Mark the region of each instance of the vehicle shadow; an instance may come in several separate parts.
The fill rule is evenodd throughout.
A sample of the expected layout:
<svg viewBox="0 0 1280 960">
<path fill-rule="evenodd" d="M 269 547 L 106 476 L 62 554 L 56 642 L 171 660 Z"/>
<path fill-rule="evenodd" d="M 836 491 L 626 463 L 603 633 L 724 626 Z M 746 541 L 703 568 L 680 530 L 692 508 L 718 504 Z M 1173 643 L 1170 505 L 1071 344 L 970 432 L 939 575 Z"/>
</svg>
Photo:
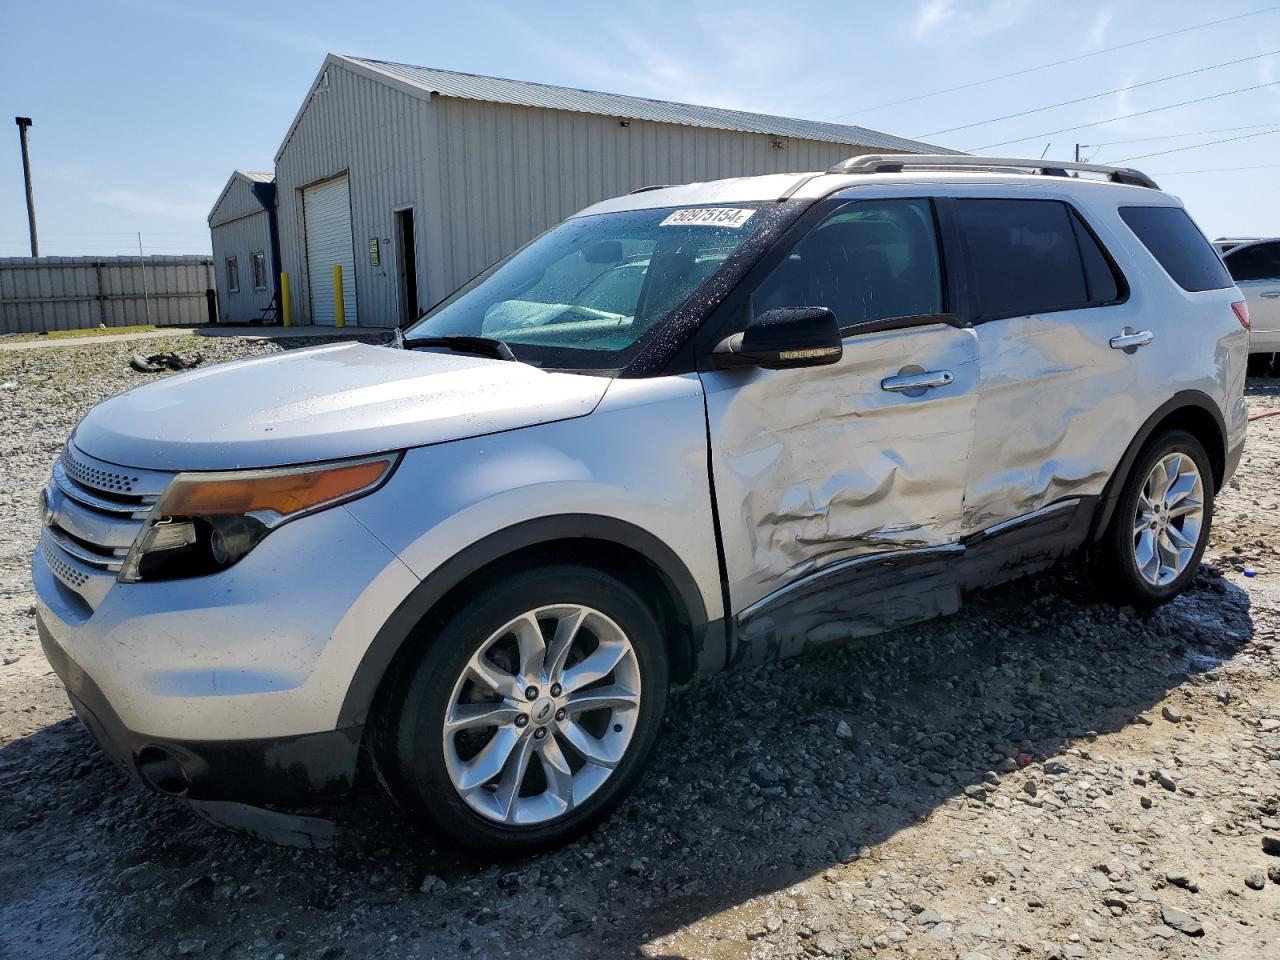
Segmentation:
<svg viewBox="0 0 1280 960">
<path fill-rule="evenodd" d="M 59 955 L 171 956 L 188 950 L 213 956 L 360 957 L 545 956 L 595 958 L 661 954 L 653 939 L 867 854 L 905 828 L 941 812 L 967 817 L 1024 800 L 1008 787 L 980 783 L 1024 760 L 1081 763 L 1072 753 L 1098 734 L 1121 729 L 1180 685 L 1236 654 L 1254 633 L 1247 595 L 1206 566 L 1186 595 L 1147 618 L 1100 604 L 1071 568 L 974 596 L 958 615 L 807 655 L 794 661 L 699 681 L 673 696 L 666 728 L 648 773 L 632 797 L 590 836 L 559 851 L 510 865 L 473 865 L 433 850 L 429 838 L 413 837 L 371 786 L 339 811 L 340 841 L 330 850 L 302 851 L 273 847 L 217 831 L 183 807 L 130 786 L 70 721 L 0 749 L 0 918 L 16 957 L 33 956 L 55 936 Z M 952 853 L 939 849 L 927 867 Z"/>
</svg>

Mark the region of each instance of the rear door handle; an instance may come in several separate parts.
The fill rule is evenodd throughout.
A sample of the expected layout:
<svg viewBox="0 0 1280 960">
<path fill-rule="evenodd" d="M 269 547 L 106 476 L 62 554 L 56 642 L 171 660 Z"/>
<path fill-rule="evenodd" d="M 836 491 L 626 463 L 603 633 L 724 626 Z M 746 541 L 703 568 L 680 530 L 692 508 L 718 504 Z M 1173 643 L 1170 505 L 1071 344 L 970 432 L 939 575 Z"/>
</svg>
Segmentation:
<svg viewBox="0 0 1280 960">
<path fill-rule="evenodd" d="M 1109 344 L 1112 349 L 1125 350 L 1131 350 L 1143 346 L 1151 344 L 1155 338 L 1151 331 L 1138 331 L 1136 332 L 1125 332 L 1110 339 Z"/>
<path fill-rule="evenodd" d="M 954 376 L 950 371 L 940 370 L 890 377 L 881 381 L 882 390 L 892 392 L 924 391 L 932 388 L 946 386 L 954 382 Z"/>
<path fill-rule="evenodd" d="M 1275 299 L 1280 298 L 1280 291 L 1273 291 L 1271 292 L 1267 292 L 1260 294 L 1260 297 L 1264 299 Z"/>
</svg>

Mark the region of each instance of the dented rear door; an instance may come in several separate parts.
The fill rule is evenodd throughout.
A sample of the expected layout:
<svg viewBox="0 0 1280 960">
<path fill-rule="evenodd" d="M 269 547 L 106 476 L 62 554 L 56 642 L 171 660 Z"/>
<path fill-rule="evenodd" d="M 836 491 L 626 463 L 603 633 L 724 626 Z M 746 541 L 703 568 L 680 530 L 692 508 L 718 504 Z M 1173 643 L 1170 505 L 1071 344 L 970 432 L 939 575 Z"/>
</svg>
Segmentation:
<svg viewBox="0 0 1280 960">
<path fill-rule="evenodd" d="M 1178 315 L 1155 309 L 1141 284 L 1130 286 L 1109 250 L 1121 243 L 1114 205 L 1094 211 L 1080 206 L 1077 198 L 1050 199 L 1042 196 L 1032 199 L 956 197 L 953 208 L 970 257 L 969 288 L 981 360 L 982 380 L 971 463 L 965 498 L 964 532 L 967 536 L 1067 500 L 1100 495 L 1140 425 L 1170 394 L 1168 366 L 1162 358 L 1171 344 L 1166 322 Z"/>
<path fill-rule="evenodd" d="M 978 384 L 978 348 L 975 333 L 944 313 L 948 305 L 932 205 L 928 199 L 886 198 L 838 205 L 752 291 L 754 313 L 782 306 L 826 306 L 834 311 L 844 334 L 842 359 L 834 365 L 778 371 L 760 369 L 703 371 L 714 486 L 732 609 L 735 616 L 842 562 L 856 558 L 954 544 L 960 536 L 965 475 L 972 437 Z M 912 376 L 934 383 L 915 387 Z"/>
</svg>

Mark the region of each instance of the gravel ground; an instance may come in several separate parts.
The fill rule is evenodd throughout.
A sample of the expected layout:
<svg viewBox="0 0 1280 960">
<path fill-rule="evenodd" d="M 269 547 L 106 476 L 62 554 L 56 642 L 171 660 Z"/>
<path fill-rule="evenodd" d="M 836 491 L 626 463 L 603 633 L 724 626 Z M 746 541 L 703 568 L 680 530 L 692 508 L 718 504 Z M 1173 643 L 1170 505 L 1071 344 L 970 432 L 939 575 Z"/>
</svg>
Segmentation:
<svg viewBox="0 0 1280 960">
<path fill-rule="evenodd" d="M 33 501 L 64 436 L 89 405 L 144 378 L 126 369 L 130 346 L 115 344 L 0 357 L 0 957 L 563 957 L 676 957 L 1245 958 L 1280 957 L 1280 417 L 1255 422 L 1239 475 L 1221 495 L 1209 557 L 1190 593 L 1148 618 L 1100 605 L 1071 567 L 978 596 L 957 616 L 762 669 L 697 682 L 674 696 L 662 742 L 642 788 L 596 834 L 561 851 L 517 864 L 478 867 L 450 860 L 407 832 L 371 786 L 338 811 L 340 842 L 324 852 L 280 849 L 215 830 L 181 806 L 135 788 L 99 754 L 77 724 L 37 647 L 27 563 L 38 533 Z M 146 345 L 221 360 L 296 344 L 185 339 Z M 1255 410 L 1280 407 L 1280 384 L 1262 381 L 1249 389 Z"/>
</svg>

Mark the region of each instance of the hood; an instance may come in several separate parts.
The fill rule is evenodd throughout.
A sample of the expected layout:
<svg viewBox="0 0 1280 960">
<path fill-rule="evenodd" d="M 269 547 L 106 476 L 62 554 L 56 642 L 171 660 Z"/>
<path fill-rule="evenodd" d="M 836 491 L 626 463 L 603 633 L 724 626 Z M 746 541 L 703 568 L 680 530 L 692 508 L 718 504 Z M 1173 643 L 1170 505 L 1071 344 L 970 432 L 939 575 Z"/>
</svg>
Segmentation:
<svg viewBox="0 0 1280 960">
<path fill-rule="evenodd" d="M 176 375 L 146 384 L 99 404 L 81 421 L 72 437 L 77 447 L 98 459 L 138 468 L 172 470 L 214 470 L 283 465 L 342 458 L 455 440 L 586 415 L 600 402 L 610 382 L 609 378 L 543 371 L 525 364 L 442 352 L 408 351 L 359 343 L 343 343 L 270 355 Z"/>
</svg>

